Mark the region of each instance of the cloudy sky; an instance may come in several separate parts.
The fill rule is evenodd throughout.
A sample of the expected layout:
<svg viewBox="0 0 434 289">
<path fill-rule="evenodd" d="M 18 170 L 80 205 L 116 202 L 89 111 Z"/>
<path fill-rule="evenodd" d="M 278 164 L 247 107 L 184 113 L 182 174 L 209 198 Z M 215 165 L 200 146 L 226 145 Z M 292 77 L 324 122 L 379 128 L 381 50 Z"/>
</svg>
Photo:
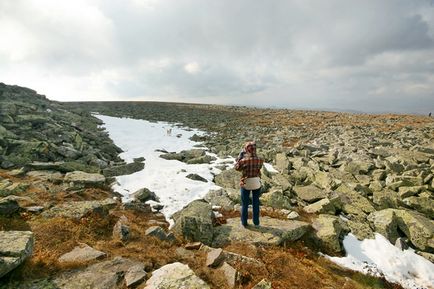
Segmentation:
<svg viewBox="0 0 434 289">
<path fill-rule="evenodd" d="M 109 100 L 150 100 L 247 105 L 296 108 L 327 108 L 376 112 L 384 111 L 422 113 L 434 111 L 434 0 L 315 0 L 107 0 L 0 0 L 0 82 L 30 87 L 52 99 L 64 101 Z"/>
</svg>

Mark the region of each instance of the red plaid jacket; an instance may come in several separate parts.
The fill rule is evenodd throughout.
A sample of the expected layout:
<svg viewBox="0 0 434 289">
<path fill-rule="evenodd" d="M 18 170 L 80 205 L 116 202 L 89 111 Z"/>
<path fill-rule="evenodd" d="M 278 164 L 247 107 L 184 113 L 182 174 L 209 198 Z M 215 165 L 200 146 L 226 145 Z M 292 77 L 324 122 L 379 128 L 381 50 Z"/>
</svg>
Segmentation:
<svg viewBox="0 0 434 289">
<path fill-rule="evenodd" d="M 256 177 L 260 177 L 261 175 L 260 171 L 264 161 L 260 158 L 256 156 L 253 156 L 248 158 L 244 158 L 238 161 L 235 165 L 235 169 L 238 171 L 242 171 L 242 177 L 241 181 L 242 181 L 246 178 Z"/>
</svg>

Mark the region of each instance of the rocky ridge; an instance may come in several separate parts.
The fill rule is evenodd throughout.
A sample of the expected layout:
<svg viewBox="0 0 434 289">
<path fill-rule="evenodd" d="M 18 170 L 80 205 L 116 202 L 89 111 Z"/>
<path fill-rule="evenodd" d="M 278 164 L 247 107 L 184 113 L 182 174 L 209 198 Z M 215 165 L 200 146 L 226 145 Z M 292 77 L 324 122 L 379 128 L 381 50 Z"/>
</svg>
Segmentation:
<svg viewBox="0 0 434 289">
<path fill-rule="evenodd" d="M 319 250 L 331 254 L 342 254 L 342 238 L 350 231 L 362 240 L 379 231 L 393 243 L 397 240 L 416 249 L 424 257 L 432 260 L 434 231 L 432 217 L 434 148 L 433 119 L 414 116 L 377 116 L 261 109 L 204 105 L 145 103 L 116 103 L 116 110 L 113 103 L 76 103 L 64 104 L 52 102 L 28 89 L 12 86 L 0 85 L 1 114 L 0 141 L 3 168 L 9 169 L 0 171 L 0 229 L 3 234 L 22 232 L 27 241 L 14 255 L 19 261 L 8 267 L 0 262 L 0 272 L 5 275 L 0 281 L 0 288 L 176 288 L 187 285 L 191 288 L 308 288 L 328 287 L 370 288 L 369 281 L 382 288 L 400 288 L 378 279 L 363 279 L 341 269 L 337 270 L 315 253 Z M 136 200 L 126 205 L 116 201 L 108 186 L 111 176 L 140 169 L 143 159 L 127 165 L 117 158 L 119 151 L 98 126 L 99 121 L 91 116 L 90 112 L 121 116 L 139 117 L 146 115 L 148 120 L 165 120 L 207 130 L 209 135 L 201 138 L 211 151 L 221 156 L 236 155 L 245 139 L 256 139 L 261 153 L 279 172 L 263 170 L 262 227 L 241 228 L 239 221 L 238 173 L 226 165 L 214 181 L 223 188 L 209 193 L 203 200 L 194 201 L 174 215 L 175 226 L 170 231 L 164 216 L 144 202 L 158 197 L 145 188 L 136 192 Z M 189 162 L 209 162 L 203 149 L 165 154 L 166 158 Z M 65 133 L 62 142 L 56 142 L 50 133 L 59 124 Z M 78 134 L 83 142 L 82 151 L 78 149 L 70 136 Z M 72 148 L 80 154 L 58 154 L 59 147 Z M 40 136 L 45 134 L 46 150 L 34 151 L 35 144 L 45 141 Z M 27 145 L 17 147 L 15 140 Z M 11 252 L 10 248 L 2 248 L 2 252 Z M 238 129 L 241 122 L 247 130 Z M 7 253 L 0 253 L 2 258 L 8 258 Z"/>
</svg>

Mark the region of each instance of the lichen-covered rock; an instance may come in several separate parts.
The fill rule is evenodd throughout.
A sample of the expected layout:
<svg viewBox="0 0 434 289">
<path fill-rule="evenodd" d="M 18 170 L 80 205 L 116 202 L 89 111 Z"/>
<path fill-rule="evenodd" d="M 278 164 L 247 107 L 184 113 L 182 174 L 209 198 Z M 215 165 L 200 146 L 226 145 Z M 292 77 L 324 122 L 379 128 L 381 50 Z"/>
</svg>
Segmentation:
<svg viewBox="0 0 434 289">
<path fill-rule="evenodd" d="M 328 214 L 334 215 L 336 211 L 335 207 L 334 206 L 330 201 L 328 198 L 325 198 L 309 205 L 304 207 L 303 210 L 308 213 L 312 213 L 310 214 L 316 213 L 321 214 L 319 213 Z"/>
<path fill-rule="evenodd" d="M 57 217 L 64 217 L 76 219 L 79 219 L 90 213 L 98 213 L 103 215 L 107 214 L 109 210 L 115 207 L 117 203 L 115 200 L 108 198 L 108 199 L 97 201 L 81 201 L 64 203 L 57 206 L 53 207 L 46 211 L 42 213 L 42 216 L 46 218 Z"/>
<path fill-rule="evenodd" d="M 292 207 L 290 198 L 281 191 L 279 190 L 274 190 L 270 192 L 262 194 L 260 198 L 262 204 L 266 206 L 278 209 L 291 209 Z"/>
<path fill-rule="evenodd" d="M 279 245 L 288 242 L 300 239 L 308 230 L 310 226 L 308 223 L 299 221 L 289 220 L 281 220 L 268 217 L 262 217 L 260 220 L 262 225 L 258 227 L 250 227 L 244 228 L 241 224 L 239 218 L 235 218 L 227 219 L 227 223 L 215 228 L 213 247 L 221 247 L 233 242 L 241 242 L 249 244 Z"/>
<path fill-rule="evenodd" d="M 219 189 L 217 190 L 210 190 L 204 198 L 205 200 L 213 206 L 218 206 L 222 207 L 223 210 L 232 210 L 235 204 L 229 197 L 227 192 L 223 189 Z"/>
<path fill-rule="evenodd" d="M 293 187 L 293 191 L 296 193 L 299 198 L 303 200 L 311 203 L 327 197 L 327 191 L 319 188 L 313 185 L 310 185 L 306 186 L 297 186 Z"/>
<path fill-rule="evenodd" d="M 140 202 L 145 202 L 151 200 L 158 202 L 160 201 L 157 195 L 153 192 L 146 188 L 143 188 L 136 191 L 132 194 L 131 195 L 132 198 Z"/>
<path fill-rule="evenodd" d="M 104 185 L 106 180 L 104 176 L 100 174 L 88 173 L 80 171 L 74 171 L 65 174 L 64 181 L 72 183 L 75 186 L 85 186 L 100 187 Z"/>
<path fill-rule="evenodd" d="M 174 289 L 178 288 L 201 289 L 209 289 L 210 287 L 203 280 L 196 276 L 194 272 L 189 268 L 189 266 L 178 262 L 174 263 L 168 264 L 152 272 L 152 277 L 148 279 L 144 288 L 145 289 Z"/>
<path fill-rule="evenodd" d="M 222 171 L 220 174 L 216 175 L 214 181 L 217 185 L 222 187 L 225 188 L 239 189 L 240 187 L 239 182 L 240 184 L 241 173 L 237 171 L 234 169 L 230 169 L 228 170 Z"/>
<path fill-rule="evenodd" d="M 328 215 L 319 215 L 318 218 L 313 221 L 312 226 L 314 229 L 314 237 L 321 248 L 325 253 L 334 254 L 339 253 L 343 251 L 342 242 L 343 236 L 350 230 L 347 226 L 339 217 Z"/>
<path fill-rule="evenodd" d="M 415 197 L 417 196 L 413 196 L 403 199 L 403 203 L 409 207 L 419 212 L 424 214 L 428 217 L 432 219 L 434 218 L 434 199 L 428 196 L 421 196 Z"/>
<path fill-rule="evenodd" d="M 175 223 L 172 229 L 175 234 L 189 241 L 199 241 L 205 244 L 210 245 L 212 241 L 213 231 L 214 230 L 213 223 L 213 215 L 212 208 L 210 204 L 203 200 L 195 200 L 188 205 L 180 211 L 179 211 L 172 216 Z"/>
<path fill-rule="evenodd" d="M 0 231 L 0 278 L 20 265 L 27 258 L 32 254 L 34 244 L 34 240 L 33 233 L 29 231 Z"/>
<path fill-rule="evenodd" d="M 104 176 L 108 178 L 109 177 L 119 176 L 132 174 L 139 171 L 143 170 L 145 165 L 143 162 L 133 162 L 131 163 L 125 164 L 104 168 L 102 172 Z"/>
<path fill-rule="evenodd" d="M 399 236 L 398 229 L 398 222 L 396 216 L 396 209 L 385 209 L 383 210 L 374 212 L 369 215 L 368 219 L 373 225 L 374 230 L 379 233 L 386 237 L 390 242 L 394 243 Z"/>
<path fill-rule="evenodd" d="M 395 208 L 397 208 L 399 203 L 398 202 L 399 198 L 398 193 L 392 190 L 388 189 L 383 189 L 385 190 L 378 191 L 374 191 L 373 194 L 373 201 L 378 207 L 378 209 Z"/>
<path fill-rule="evenodd" d="M 1 199 L 0 200 L 0 216 L 7 216 L 11 215 L 19 210 L 20 208 L 17 201 L 7 198 L 3 198 Z"/>
</svg>

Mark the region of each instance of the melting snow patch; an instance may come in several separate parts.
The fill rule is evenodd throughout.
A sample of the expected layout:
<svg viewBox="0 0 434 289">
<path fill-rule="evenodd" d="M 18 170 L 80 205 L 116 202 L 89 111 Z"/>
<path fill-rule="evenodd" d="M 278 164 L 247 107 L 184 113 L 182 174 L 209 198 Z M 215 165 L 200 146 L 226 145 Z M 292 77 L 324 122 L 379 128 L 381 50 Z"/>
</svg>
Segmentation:
<svg viewBox="0 0 434 289">
<path fill-rule="evenodd" d="M 127 118 L 120 118 L 101 115 L 94 115 L 103 121 L 106 129 L 114 143 L 124 151 L 120 156 L 127 162 L 132 162 L 134 158 L 145 157 L 145 166 L 143 170 L 133 174 L 116 177 L 117 184 L 112 188 L 123 195 L 123 201 L 131 201 L 130 195 L 139 189 L 146 188 L 156 193 L 164 207 L 161 211 L 168 219 L 175 212 L 179 210 L 192 201 L 203 197 L 211 189 L 219 189 L 213 182 L 214 175 L 221 171 L 215 167 L 227 163 L 233 163 L 233 158 L 218 159 L 210 164 L 188 164 L 175 160 L 166 160 L 159 157 L 162 153 L 155 150 L 162 150 L 170 152 L 178 152 L 191 149 L 196 145 L 201 144 L 188 139 L 195 134 L 203 136 L 204 132 L 195 129 L 183 128 L 178 125 L 165 122 L 152 122 Z M 197 174 L 206 179 L 208 183 L 192 180 L 185 177 L 192 173 Z M 216 154 L 206 153 L 216 157 Z"/>
<path fill-rule="evenodd" d="M 422 257 L 418 255 L 411 249 L 402 251 L 389 242 L 382 234 L 375 233 L 375 239 L 367 239 L 360 241 L 352 234 L 347 235 L 344 240 L 343 244 L 347 253 L 347 257 L 333 257 L 327 256 L 330 260 L 342 266 L 353 270 L 380 277 L 383 277 L 390 282 L 398 283 L 407 288 L 413 289 L 434 288 L 434 264 Z"/>
</svg>

